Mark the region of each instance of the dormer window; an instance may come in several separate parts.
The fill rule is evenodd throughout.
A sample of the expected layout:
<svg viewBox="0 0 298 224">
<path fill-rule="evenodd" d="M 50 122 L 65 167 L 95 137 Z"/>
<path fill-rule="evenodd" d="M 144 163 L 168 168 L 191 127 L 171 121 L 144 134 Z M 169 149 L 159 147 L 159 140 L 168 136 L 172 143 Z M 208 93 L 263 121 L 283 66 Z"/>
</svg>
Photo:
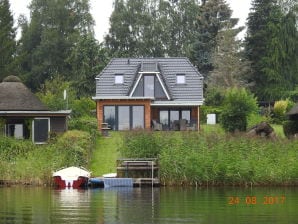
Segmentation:
<svg viewBox="0 0 298 224">
<path fill-rule="evenodd" d="M 116 74 L 115 77 L 115 84 L 123 84 L 124 82 L 124 76 L 121 74 Z"/>
<path fill-rule="evenodd" d="M 185 84 L 185 74 L 177 74 L 176 77 L 176 83 L 179 84 Z"/>
</svg>

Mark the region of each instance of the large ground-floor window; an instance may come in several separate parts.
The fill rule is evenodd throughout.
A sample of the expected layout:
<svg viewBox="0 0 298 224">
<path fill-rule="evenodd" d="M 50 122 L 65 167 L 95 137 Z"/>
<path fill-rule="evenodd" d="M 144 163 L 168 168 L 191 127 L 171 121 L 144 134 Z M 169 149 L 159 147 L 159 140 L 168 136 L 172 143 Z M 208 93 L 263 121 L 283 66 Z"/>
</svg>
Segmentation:
<svg viewBox="0 0 298 224">
<path fill-rule="evenodd" d="M 107 123 L 112 130 L 127 130 L 139 128 L 144 128 L 144 106 L 134 105 L 118 105 L 114 105 L 110 106 L 104 106 L 103 114 L 104 122 Z"/>
<path fill-rule="evenodd" d="M 165 110 L 161 110 L 159 111 L 159 115 L 160 121 L 159 121 L 162 125 L 163 126 L 163 130 L 176 130 L 180 129 L 182 119 L 183 120 L 189 124 L 191 120 L 191 113 L 190 109 L 167 109 Z"/>
</svg>

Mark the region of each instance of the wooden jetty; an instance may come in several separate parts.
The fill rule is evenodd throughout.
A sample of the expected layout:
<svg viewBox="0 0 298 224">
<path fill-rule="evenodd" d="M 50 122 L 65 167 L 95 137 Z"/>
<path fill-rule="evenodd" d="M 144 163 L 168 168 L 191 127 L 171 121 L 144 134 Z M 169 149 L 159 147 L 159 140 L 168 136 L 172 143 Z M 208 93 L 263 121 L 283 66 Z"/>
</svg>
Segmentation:
<svg viewBox="0 0 298 224">
<path fill-rule="evenodd" d="M 157 158 L 125 158 L 123 159 L 118 159 L 117 162 L 117 177 L 122 178 L 133 178 L 133 185 L 138 187 L 145 186 L 158 186 L 160 185 L 159 176 L 159 169 L 158 162 Z"/>
<path fill-rule="evenodd" d="M 115 177 L 100 177 L 90 178 L 89 182 L 91 187 L 139 187 L 153 187 L 160 186 L 159 175 L 159 171 L 158 160 L 155 158 L 140 158 L 136 159 L 129 158 L 127 159 L 117 159 L 117 172 Z"/>
</svg>

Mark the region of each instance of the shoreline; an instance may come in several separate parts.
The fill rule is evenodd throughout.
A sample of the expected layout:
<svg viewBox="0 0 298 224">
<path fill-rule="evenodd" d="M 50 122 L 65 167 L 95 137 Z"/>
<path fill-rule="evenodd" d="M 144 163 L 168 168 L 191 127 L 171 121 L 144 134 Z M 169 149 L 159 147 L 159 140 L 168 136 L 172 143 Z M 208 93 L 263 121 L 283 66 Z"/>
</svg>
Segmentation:
<svg viewBox="0 0 298 224">
<path fill-rule="evenodd" d="M 256 183 L 252 184 L 252 183 L 245 184 L 241 183 L 227 184 L 220 183 L 214 184 L 207 183 L 201 184 L 194 184 L 178 183 L 166 184 L 161 182 L 160 186 L 158 187 L 170 187 L 168 188 L 175 187 L 175 188 L 182 187 L 198 188 L 219 187 L 219 188 L 226 187 L 235 187 L 239 188 L 258 187 L 298 187 L 298 180 L 296 180 L 296 181 L 288 183 Z M 41 181 L 11 180 L 0 180 L 0 187 L 24 186 L 33 187 L 55 187 L 53 182 L 49 183 L 46 183 Z M 145 187 L 143 188 L 147 188 L 149 187 Z"/>
</svg>

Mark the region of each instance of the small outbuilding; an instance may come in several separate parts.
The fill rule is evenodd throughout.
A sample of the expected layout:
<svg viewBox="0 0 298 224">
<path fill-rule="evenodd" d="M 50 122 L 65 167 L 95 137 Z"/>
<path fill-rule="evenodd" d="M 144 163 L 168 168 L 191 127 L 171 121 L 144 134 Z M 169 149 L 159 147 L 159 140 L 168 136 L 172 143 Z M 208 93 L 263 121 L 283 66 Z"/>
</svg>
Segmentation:
<svg viewBox="0 0 298 224">
<path fill-rule="evenodd" d="M 54 111 L 50 111 L 21 81 L 17 76 L 7 76 L 0 84 L 0 132 L 6 136 L 13 137 L 19 139 L 32 139 L 33 142 L 38 143 L 44 143 L 48 140 L 50 133 L 61 133 L 67 131 L 67 118 L 71 112 L 70 110 Z"/>
<path fill-rule="evenodd" d="M 297 120 L 298 122 L 298 104 L 296 104 L 287 114 L 290 120 Z"/>
</svg>

